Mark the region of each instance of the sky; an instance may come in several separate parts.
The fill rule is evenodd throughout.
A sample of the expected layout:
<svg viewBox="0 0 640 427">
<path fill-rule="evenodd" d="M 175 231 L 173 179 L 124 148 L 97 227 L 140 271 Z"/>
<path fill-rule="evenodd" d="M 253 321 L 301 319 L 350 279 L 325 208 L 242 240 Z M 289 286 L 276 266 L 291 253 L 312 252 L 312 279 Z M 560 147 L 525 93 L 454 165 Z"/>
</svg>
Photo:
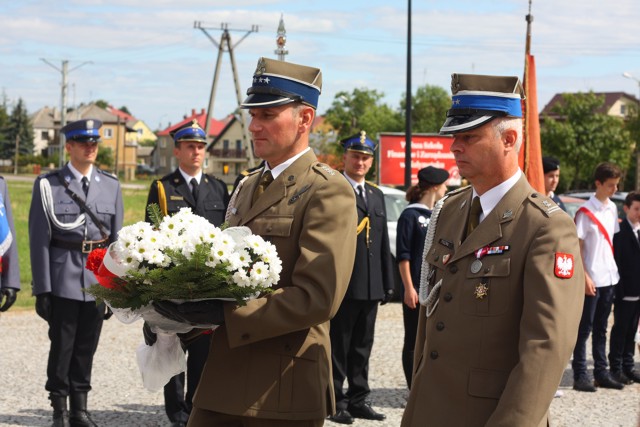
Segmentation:
<svg viewBox="0 0 640 427">
<path fill-rule="evenodd" d="M 222 22 L 227 24 L 233 48 L 243 100 L 260 56 L 275 58 L 277 26 L 282 15 L 287 33 L 287 61 L 319 67 L 323 74 L 323 86 L 318 109 L 321 115 L 331 106 L 337 92 L 361 88 L 374 89 L 384 94 L 383 102 L 397 110 L 407 85 L 407 2 L 382 0 L 331 0 L 308 2 L 265 0 L 58 0 L 0 0 L 0 87 L 11 107 L 21 98 L 30 114 L 45 106 L 60 108 L 63 60 L 69 62 L 67 106 L 71 107 L 101 99 L 118 108 L 123 106 L 153 129 L 162 129 L 209 105 L 218 48 L 209 37 L 220 43 Z M 640 97 L 640 2 L 636 0 L 532 0 L 531 52 L 536 58 L 539 111 L 558 92 L 624 92 Z M 449 90 L 451 73 L 467 73 L 523 76 L 528 0 L 412 0 L 412 92 L 429 83 Z M 212 116 L 221 120 L 236 108 L 237 101 L 229 52 L 222 53 Z M 194 26 L 197 20 L 206 32 Z"/>
</svg>

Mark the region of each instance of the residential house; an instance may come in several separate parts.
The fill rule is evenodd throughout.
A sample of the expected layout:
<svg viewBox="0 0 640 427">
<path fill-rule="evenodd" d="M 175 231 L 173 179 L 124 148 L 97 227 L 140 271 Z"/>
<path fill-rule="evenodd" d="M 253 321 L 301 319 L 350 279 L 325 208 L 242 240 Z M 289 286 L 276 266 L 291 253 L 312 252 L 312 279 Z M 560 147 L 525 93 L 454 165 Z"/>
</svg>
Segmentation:
<svg viewBox="0 0 640 427">
<path fill-rule="evenodd" d="M 58 137 L 58 133 L 56 129 L 56 120 L 58 124 L 59 129 L 60 114 L 59 110 L 45 106 L 31 115 L 30 119 L 33 126 L 33 133 L 34 137 L 33 146 L 33 155 L 49 157 L 53 153 L 49 150 L 49 146 L 53 144 L 57 149 L 59 145 L 58 141 L 54 141 L 54 138 Z"/>
<path fill-rule="evenodd" d="M 224 181 L 226 184 L 231 185 L 235 182 L 236 177 L 244 170 L 248 168 L 248 153 L 245 147 L 243 147 L 243 132 L 241 123 L 238 116 L 230 115 L 225 126 L 209 145 L 207 149 L 209 159 L 206 171 Z M 259 162 L 258 158 L 255 162 Z"/>
<path fill-rule="evenodd" d="M 626 118 L 628 115 L 632 106 L 636 106 L 637 107 L 640 101 L 634 96 L 623 92 L 593 92 L 593 94 L 599 97 L 604 97 L 604 105 L 599 109 L 598 113 L 605 113 L 608 115 L 622 118 Z M 553 111 L 554 107 L 562 102 L 562 98 L 565 93 L 559 93 L 554 95 L 547 105 L 543 109 L 540 114 L 541 120 L 543 120 L 545 116 L 554 119 L 561 119 Z"/>
<path fill-rule="evenodd" d="M 156 168 L 157 174 L 163 176 L 171 172 L 177 168 L 177 162 L 173 154 L 174 143 L 170 133 L 195 120 L 202 129 L 205 129 L 207 114 L 203 108 L 199 113 L 193 108 L 190 116 L 184 116 L 183 120 L 162 130 L 157 133 L 158 138 L 155 149 L 152 154 L 151 164 Z M 222 130 L 231 117 L 228 117 L 221 121 L 211 118 L 208 138 L 214 139 Z M 208 170 L 208 166 L 209 159 L 205 156 L 205 163 L 202 170 Z"/>
</svg>

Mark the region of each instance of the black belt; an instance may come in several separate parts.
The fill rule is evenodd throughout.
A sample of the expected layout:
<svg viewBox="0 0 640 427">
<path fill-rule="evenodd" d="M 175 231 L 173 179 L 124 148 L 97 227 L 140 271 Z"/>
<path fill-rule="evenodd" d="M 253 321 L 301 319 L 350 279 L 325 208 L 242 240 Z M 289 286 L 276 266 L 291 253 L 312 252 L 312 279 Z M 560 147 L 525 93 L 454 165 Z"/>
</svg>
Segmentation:
<svg viewBox="0 0 640 427">
<path fill-rule="evenodd" d="M 63 249 L 79 251 L 83 253 L 88 253 L 97 248 L 106 248 L 108 245 L 108 239 L 106 239 L 95 241 L 88 240 L 78 241 L 70 241 L 53 238 L 50 244 L 51 246 Z"/>
</svg>

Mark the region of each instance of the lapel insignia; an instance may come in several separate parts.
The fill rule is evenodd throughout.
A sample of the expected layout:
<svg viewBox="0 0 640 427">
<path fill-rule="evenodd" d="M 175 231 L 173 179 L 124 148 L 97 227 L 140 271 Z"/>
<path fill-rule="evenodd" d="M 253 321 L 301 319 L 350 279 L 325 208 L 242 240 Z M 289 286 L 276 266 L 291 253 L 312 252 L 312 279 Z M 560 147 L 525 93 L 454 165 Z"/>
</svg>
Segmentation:
<svg viewBox="0 0 640 427">
<path fill-rule="evenodd" d="M 503 219 L 507 219 L 512 217 L 513 215 L 513 211 L 510 209 L 503 213 L 502 218 Z"/>
<path fill-rule="evenodd" d="M 175 184 L 179 183 L 179 179 L 178 178 L 174 178 L 174 183 L 177 183 Z"/>
<path fill-rule="evenodd" d="M 290 205 L 294 203 L 300 198 L 302 194 L 309 190 L 311 186 L 310 184 L 304 186 L 295 192 L 291 198 L 289 199 L 288 204 Z"/>
<path fill-rule="evenodd" d="M 64 178 L 67 183 L 69 183 L 71 181 L 71 177 L 70 175 L 66 175 Z"/>
<path fill-rule="evenodd" d="M 439 238 L 439 243 L 448 248 L 449 249 L 453 249 L 453 242 L 446 240 L 442 238 L 440 240 Z"/>
<path fill-rule="evenodd" d="M 449 260 L 451 256 L 450 254 L 445 254 L 444 256 L 443 254 L 442 261 L 443 265 L 447 264 L 447 263 Z"/>
</svg>

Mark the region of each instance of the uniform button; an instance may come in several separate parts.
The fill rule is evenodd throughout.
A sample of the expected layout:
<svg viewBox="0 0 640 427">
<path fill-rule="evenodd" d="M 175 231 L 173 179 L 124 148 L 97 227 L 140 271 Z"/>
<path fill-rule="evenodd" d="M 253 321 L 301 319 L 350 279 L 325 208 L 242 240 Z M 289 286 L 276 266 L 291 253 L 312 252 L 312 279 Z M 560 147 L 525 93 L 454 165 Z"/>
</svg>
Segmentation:
<svg viewBox="0 0 640 427">
<path fill-rule="evenodd" d="M 438 352 L 436 351 L 431 351 L 430 354 L 430 358 L 433 360 L 437 359 L 439 356 Z"/>
<path fill-rule="evenodd" d="M 458 269 L 458 266 L 454 264 L 449 267 L 449 272 L 453 274 L 457 273 Z"/>
<path fill-rule="evenodd" d="M 443 322 L 439 322 L 436 324 L 436 328 L 438 331 L 442 331 L 445 327 L 444 323 Z"/>
<path fill-rule="evenodd" d="M 291 350 L 291 346 L 287 344 L 286 346 L 285 344 L 285 351 L 290 352 Z"/>
<path fill-rule="evenodd" d="M 439 259 L 439 256 L 437 255 L 434 256 L 434 260 L 436 263 Z"/>
<path fill-rule="evenodd" d="M 268 232 L 271 232 L 272 230 L 272 226 L 268 226 L 267 229 Z"/>
<path fill-rule="evenodd" d="M 244 334 L 240 337 L 244 340 L 248 340 L 249 338 L 249 334 L 246 333 Z"/>
<path fill-rule="evenodd" d="M 444 298 L 445 302 L 449 302 L 451 301 L 453 297 L 451 293 L 447 292 L 446 294 L 445 292 Z"/>
</svg>

